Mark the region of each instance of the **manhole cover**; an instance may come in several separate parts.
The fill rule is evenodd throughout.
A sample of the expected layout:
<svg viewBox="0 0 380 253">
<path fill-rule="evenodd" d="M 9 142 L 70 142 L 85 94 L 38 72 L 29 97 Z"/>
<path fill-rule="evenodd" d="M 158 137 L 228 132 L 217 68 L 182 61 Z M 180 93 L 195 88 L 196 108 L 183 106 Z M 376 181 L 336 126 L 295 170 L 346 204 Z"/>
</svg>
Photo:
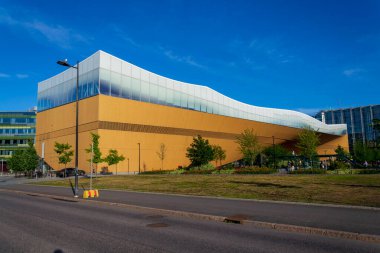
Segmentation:
<svg viewBox="0 0 380 253">
<path fill-rule="evenodd" d="M 226 217 L 224 221 L 228 223 L 232 223 L 241 224 L 246 220 L 248 220 L 248 216 L 243 214 L 237 214 L 235 215 L 234 215 Z"/>
<path fill-rule="evenodd" d="M 148 227 L 157 228 L 164 227 L 168 227 L 169 225 L 165 223 L 154 223 L 146 225 Z"/>
<path fill-rule="evenodd" d="M 56 198 L 51 198 L 51 199 L 60 201 L 69 202 L 77 202 L 79 201 L 66 199 Z"/>
<path fill-rule="evenodd" d="M 33 194 L 26 194 L 26 195 L 35 197 L 39 197 L 39 195 Z"/>
</svg>

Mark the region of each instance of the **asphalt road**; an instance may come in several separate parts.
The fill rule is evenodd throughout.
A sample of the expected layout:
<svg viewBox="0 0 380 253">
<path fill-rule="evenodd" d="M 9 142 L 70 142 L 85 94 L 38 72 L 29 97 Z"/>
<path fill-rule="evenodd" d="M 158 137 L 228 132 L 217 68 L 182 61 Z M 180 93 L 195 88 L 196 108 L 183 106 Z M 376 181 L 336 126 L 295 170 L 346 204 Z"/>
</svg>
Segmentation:
<svg viewBox="0 0 380 253">
<path fill-rule="evenodd" d="M 161 194 L 118 191 L 101 190 L 99 200 L 104 201 L 123 203 L 141 206 L 206 214 L 222 216 L 232 216 L 238 214 L 246 215 L 251 220 L 303 226 L 329 229 L 343 231 L 361 233 L 367 234 L 380 235 L 380 209 L 363 209 L 340 207 L 321 206 L 267 202 L 263 202 L 251 200 L 240 200 L 200 197 L 184 196 Z M 55 194 L 61 196 L 72 196 L 72 192 L 69 188 L 28 185 L 21 185 L 23 184 L 2 186 L 0 183 L 0 187 L 25 191 L 49 194 Z"/>
<path fill-rule="evenodd" d="M 274 230 L 260 229 L 241 225 L 164 216 L 149 212 L 136 211 L 114 206 L 106 206 L 97 204 L 93 202 L 73 202 L 10 192 L 0 192 L 0 252 L 380 252 L 380 244 L 292 233 L 279 232 Z"/>
</svg>

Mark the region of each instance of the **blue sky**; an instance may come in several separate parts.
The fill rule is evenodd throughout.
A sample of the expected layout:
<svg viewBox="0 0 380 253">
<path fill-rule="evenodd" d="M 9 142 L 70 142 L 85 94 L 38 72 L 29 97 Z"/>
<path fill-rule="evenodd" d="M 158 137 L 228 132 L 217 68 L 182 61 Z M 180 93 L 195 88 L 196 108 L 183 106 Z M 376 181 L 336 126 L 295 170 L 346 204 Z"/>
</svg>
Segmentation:
<svg viewBox="0 0 380 253">
<path fill-rule="evenodd" d="M 64 70 L 55 61 L 65 58 L 72 62 L 84 59 L 98 50 L 102 50 L 155 73 L 181 81 L 205 85 L 237 100 L 254 105 L 299 110 L 308 113 L 313 113 L 320 109 L 356 106 L 380 103 L 380 1 L 373 0 L 349 1 L 279 1 L 215 1 L 182 1 L 178 0 L 164 1 L 33 1 L 1 0 L 0 5 L 0 70 L 1 98 L 0 111 L 21 111 L 36 105 L 37 83 Z"/>
</svg>

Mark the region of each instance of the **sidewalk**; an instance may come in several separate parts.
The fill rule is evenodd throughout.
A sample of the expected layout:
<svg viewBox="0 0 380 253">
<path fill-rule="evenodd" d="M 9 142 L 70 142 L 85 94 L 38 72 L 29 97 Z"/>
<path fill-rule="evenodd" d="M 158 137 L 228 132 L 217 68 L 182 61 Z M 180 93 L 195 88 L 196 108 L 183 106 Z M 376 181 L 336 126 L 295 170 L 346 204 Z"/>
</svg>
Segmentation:
<svg viewBox="0 0 380 253">
<path fill-rule="evenodd" d="M 100 190 L 100 201 L 120 203 L 132 205 L 170 210 L 192 212 L 201 214 L 214 215 L 228 217 L 228 216 L 241 215 L 247 216 L 250 220 L 293 225 L 335 230 L 365 234 L 380 235 L 380 209 L 376 208 L 341 207 L 333 206 L 300 204 L 263 201 L 215 198 L 211 197 L 200 197 L 176 195 L 151 193 L 145 193 L 121 191 L 109 190 Z M 6 185 L 0 187 L 6 189 L 70 197 L 72 196 L 72 190 L 69 188 L 31 185 L 22 184 Z M 89 201 L 97 201 L 97 199 L 93 199 Z"/>
</svg>

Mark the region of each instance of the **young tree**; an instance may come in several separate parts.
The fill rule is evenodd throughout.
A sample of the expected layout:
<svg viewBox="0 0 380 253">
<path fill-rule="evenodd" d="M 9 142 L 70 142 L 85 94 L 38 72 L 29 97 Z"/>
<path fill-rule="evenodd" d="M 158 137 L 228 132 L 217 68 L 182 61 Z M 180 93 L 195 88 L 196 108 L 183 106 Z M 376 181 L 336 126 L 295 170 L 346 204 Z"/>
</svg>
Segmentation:
<svg viewBox="0 0 380 253">
<path fill-rule="evenodd" d="M 186 155 L 189 159 L 191 161 L 191 165 L 189 166 L 200 166 L 206 164 L 214 159 L 214 156 L 212 147 L 207 139 L 203 139 L 199 134 L 198 136 L 193 138 L 193 141 L 187 149 L 187 153 Z"/>
<path fill-rule="evenodd" d="M 222 160 L 225 160 L 226 158 L 226 151 L 222 149 L 222 147 L 218 145 L 214 145 L 212 146 L 214 155 L 214 159 L 216 163 L 216 166 L 218 161 L 219 161 L 219 165 L 221 165 Z"/>
<path fill-rule="evenodd" d="M 309 127 L 304 127 L 300 133 L 298 135 L 298 142 L 295 146 L 300 150 L 300 154 L 307 158 L 308 160 L 312 162 L 313 158 L 317 155 L 317 148 L 320 142 L 319 137 L 319 136 L 316 131 L 315 131 Z"/>
<path fill-rule="evenodd" d="M 72 146 L 70 144 L 66 143 L 67 144 L 55 142 L 55 146 L 54 151 L 57 153 L 58 157 L 59 164 L 64 164 L 64 177 L 66 177 L 66 171 L 67 163 L 71 162 L 72 160 L 71 156 L 72 157 L 74 153 L 71 149 Z"/>
<path fill-rule="evenodd" d="M 23 167 L 26 172 L 30 174 L 37 168 L 38 164 L 39 158 L 37 154 L 36 150 L 32 141 L 31 140 L 28 144 L 28 147 L 23 151 L 22 155 L 23 159 L 22 158 L 23 163 Z"/>
<path fill-rule="evenodd" d="M 345 157 L 349 157 L 350 154 L 344 150 L 344 148 L 342 146 L 338 145 L 338 146 L 335 150 L 336 155 L 337 153 L 337 160 L 342 161 L 343 161 Z"/>
<path fill-rule="evenodd" d="M 98 134 L 94 133 L 91 132 L 91 136 L 93 148 L 91 148 L 91 143 L 90 146 L 87 150 L 86 148 L 86 152 L 91 154 L 93 150 L 92 162 L 95 164 L 95 173 L 97 176 L 97 168 L 99 163 L 103 162 L 102 155 L 102 154 L 99 147 L 99 140 L 100 136 Z M 90 161 L 91 161 L 91 159 L 87 160 Z"/>
<path fill-rule="evenodd" d="M 257 136 L 254 132 L 253 129 L 246 129 L 236 138 L 236 142 L 239 146 L 238 149 L 243 156 L 244 159 L 252 166 L 257 156 L 261 151 L 261 146 L 258 140 Z"/>
<path fill-rule="evenodd" d="M 161 161 L 161 169 L 164 170 L 163 165 L 164 159 L 166 158 L 166 154 L 167 150 L 165 145 L 166 144 L 162 143 L 160 144 L 160 148 L 158 152 L 156 152 L 156 153 Z"/>
<path fill-rule="evenodd" d="M 373 119 L 372 125 L 374 130 L 380 134 L 380 119 Z M 378 137 L 375 141 L 375 145 L 378 146 L 380 146 L 380 135 L 378 135 Z"/>
<path fill-rule="evenodd" d="M 273 164 L 275 168 L 277 164 L 285 158 L 282 157 L 287 157 L 291 155 L 291 154 L 292 153 L 281 145 L 278 144 L 274 145 L 273 147 L 273 145 L 266 147 L 263 151 L 264 155 L 267 157 L 269 164 Z M 276 159 L 276 164 L 274 164 L 274 159 Z"/>
<path fill-rule="evenodd" d="M 117 166 L 119 162 L 125 160 L 125 157 L 123 155 L 119 155 L 117 150 L 113 149 L 110 149 L 109 152 L 109 154 L 103 159 L 109 166 L 116 165 L 116 176 L 117 174 Z"/>
</svg>

